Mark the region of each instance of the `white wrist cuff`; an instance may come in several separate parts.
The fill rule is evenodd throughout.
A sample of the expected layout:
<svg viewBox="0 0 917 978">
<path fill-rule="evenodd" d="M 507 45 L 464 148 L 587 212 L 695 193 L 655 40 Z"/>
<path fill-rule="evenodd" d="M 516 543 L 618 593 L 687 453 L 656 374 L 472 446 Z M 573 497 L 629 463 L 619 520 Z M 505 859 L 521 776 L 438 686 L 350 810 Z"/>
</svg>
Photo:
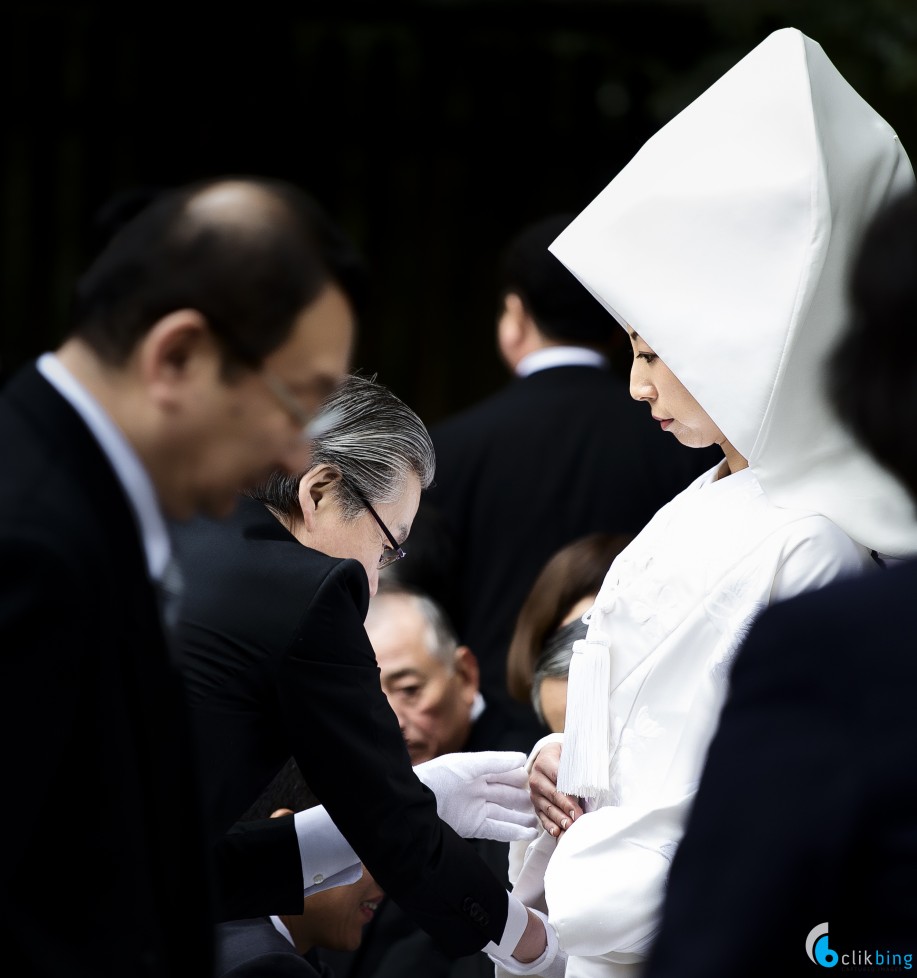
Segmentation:
<svg viewBox="0 0 917 978">
<path fill-rule="evenodd" d="M 322 806 L 317 806 L 294 814 L 294 823 L 299 847 L 304 885 L 304 895 L 310 895 L 335 886 L 345 885 L 358 881 L 362 875 L 362 868 L 358 856 L 334 824 Z"/>
<path fill-rule="evenodd" d="M 565 973 L 566 955 L 560 951 L 556 932 L 546 915 L 529 907 L 526 913 L 532 913 L 543 922 L 547 940 L 546 948 L 540 957 L 529 963 L 525 964 L 508 955 L 497 955 L 485 949 L 493 962 L 509 973 L 517 975 L 539 975 L 545 978 L 559 978 Z"/>
<path fill-rule="evenodd" d="M 528 915 L 525 907 L 513 894 L 508 894 L 507 920 L 499 944 L 490 941 L 483 949 L 486 953 L 502 957 L 510 957 L 521 939 L 528 922 Z"/>
</svg>

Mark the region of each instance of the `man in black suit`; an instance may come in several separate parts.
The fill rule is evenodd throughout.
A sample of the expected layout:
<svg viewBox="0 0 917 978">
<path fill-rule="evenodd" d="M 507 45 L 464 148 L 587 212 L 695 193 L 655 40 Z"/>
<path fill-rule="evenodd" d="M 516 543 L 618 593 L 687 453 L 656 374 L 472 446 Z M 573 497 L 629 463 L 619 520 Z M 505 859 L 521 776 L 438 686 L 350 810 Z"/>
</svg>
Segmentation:
<svg viewBox="0 0 917 978">
<path fill-rule="evenodd" d="M 379 685 L 378 667 L 362 622 L 381 567 L 400 558 L 423 487 L 433 476 L 432 444 L 420 419 L 381 385 L 353 376 L 329 397 L 317 424 L 324 429 L 314 441 L 312 465 L 301 475 L 274 479 L 242 503 L 229 521 L 199 520 L 177 529 L 177 542 L 189 580 L 178 637 L 188 698 L 201 752 L 202 787 L 215 841 L 250 860 L 250 875 L 220 880 L 222 918 L 301 912 L 303 894 L 358 878 L 362 861 L 386 892 L 451 955 L 469 954 L 485 946 L 532 961 L 547 948 L 543 923 L 528 914 L 459 835 L 507 839 L 528 836 L 534 823 L 521 753 L 502 756 L 503 775 L 492 766 L 494 755 L 451 755 L 412 769 L 396 720 Z M 269 825 L 250 823 L 222 836 L 291 754 L 334 824 L 315 808 Z"/>
<path fill-rule="evenodd" d="M 301 467 L 306 450 L 302 426 L 346 366 L 353 328 L 351 305 L 339 285 L 345 252 L 317 208 L 291 187 L 231 179 L 169 192 L 123 227 L 78 284 L 72 334 L 55 354 L 47 354 L 5 384 L 0 403 L 0 680 L 8 695 L 0 728 L 7 785 L 29 803 L 27 812 L 4 805 L 0 909 L 5 965 L 16 975 L 208 975 L 212 957 L 208 867 L 201 833 L 184 704 L 168 650 L 167 629 L 178 588 L 164 516 L 186 517 L 197 510 L 225 516 L 240 489 L 274 467 Z"/>
<path fill-rule="evenodd" d="M 384 577 L 378 592 L 371 600 L 365 626 L 379 666 L 381 685 L 396 716 L 413 765 L 456 751 L 512 750 L 528 753 L 540 733 L 517 723 L 497 705 L 486 702 L 480 691 L 478 666 L 471 648 L 461 645 L 442 607 L 422 591 Z M 394 978 L 408 974 L 469 978 L 476 975 L 492 977 L 494 964 L 484 953 L 453 961 L 390 899 L 386 899 L 366 928 L 360 947 L 351 952 L 321 952 L 322 959 L 330 964 L 337 978 Z M 503 884 L 507 887 L 508 843 L 474 839 L 473 846 Z"/>
<path fill-rule="evenodd" d="M 527 227 L 509 245 L 502 270 L 502 307 L 497 330 L 499 352 L 516 379 L 499 393 L 430 429 L 437 455 L 437 481 L 424 497 L 441 512 L 454 539 L 456 592 L 447 606 L 462 639 L 474 649 L 481 665 L 482 689 L 490 702 L 506 701 L 506 655 L 518 611 L 543 565 L 559 548 L 590 532 L 636 534 L 652 515 L 695 477 L 715 463 L 715 450 L 691 451 L 654 431 L 634 408 L 623 379 L 609 367 L 609 357 L 627 337 L 614 320 L 546 248 L 574 216 L 559 213 Z"/>
<path fill-rule="evenodd" d="M 913 702 L 917 683 L 912 599 L 917 592 L 917 561 L 777 604 L 762 614 L 739 653 L 731 676 L 730 693 L 710 750 L 691 817 L 672 866 L 661 930 L 645 978 L 716 978 L 815 973 L 818 966 L 847 971 L 910 971 L 917 951 L 917 781 L 914 774 L 917 734 Z M 836 408 L 854 433 L 917 499 L 917 344 L 917 194 L 911 192 L 873 220 L 852 275 L 854 319 L 834 358 L 830 375 Z"/>
</svg>

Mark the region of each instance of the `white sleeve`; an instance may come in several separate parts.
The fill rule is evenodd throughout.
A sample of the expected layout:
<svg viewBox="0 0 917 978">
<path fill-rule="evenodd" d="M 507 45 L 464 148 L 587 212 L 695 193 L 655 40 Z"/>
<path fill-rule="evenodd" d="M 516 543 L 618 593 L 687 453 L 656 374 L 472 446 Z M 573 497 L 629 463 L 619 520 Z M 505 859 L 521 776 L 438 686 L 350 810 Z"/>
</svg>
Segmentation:
<svg viewBox="0 0 917 978">
<path fill-rule="evenodd" d="M 569 955 L 601 956 L 610 961 L 631 962 L 643 959 L 657 932 L 666 879 L 693 794 L 670 806 L 651 808 L 612 806 L 584 814 L 563 834 L 545 873 L 545 888 L 551 921 L 556 930 L 561 948 Z"/>
<path fill-rule="evenodd" d="M 855 542 L 825 516 L 813 516 L 793 524 L 794 539 L 785 544 L 782 561 L 776 571 L 771 592 L 771 602 L 781 601 L 807 591 L 814 590 L 843 577 L 855 575 L 876 567 L 867 550 Z"/>
<path fill-rule="evenodd" d="M 338 829 L 322 806 L 317 806 L 294 814 L 294 822 L 299 848 L 304 884 L 304 896 L 308 896 L 336 886 L 348 885 L 359 880 L 362 875 L 362 866 L 357 855 Z"/>
</svg>

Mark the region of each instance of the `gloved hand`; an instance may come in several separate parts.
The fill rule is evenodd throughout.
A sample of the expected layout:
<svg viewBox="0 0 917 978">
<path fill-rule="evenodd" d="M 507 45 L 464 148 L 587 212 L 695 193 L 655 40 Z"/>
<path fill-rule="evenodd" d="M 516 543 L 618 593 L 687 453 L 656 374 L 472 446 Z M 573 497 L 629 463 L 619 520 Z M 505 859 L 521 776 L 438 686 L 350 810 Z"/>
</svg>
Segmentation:
<svg viewBox="0 0 917 978">
<path fill-rule="evenodd" d="M 415 774 L 436 796 L 439 816 L 463 838 L 482 838 L 505 842 L 534 839 L 539 825 L 528 792 L 528 776 L 524 767 L 526 755 L 519 752 L 483 751 L 447 754 L 415 766 Z"/>
</svg>

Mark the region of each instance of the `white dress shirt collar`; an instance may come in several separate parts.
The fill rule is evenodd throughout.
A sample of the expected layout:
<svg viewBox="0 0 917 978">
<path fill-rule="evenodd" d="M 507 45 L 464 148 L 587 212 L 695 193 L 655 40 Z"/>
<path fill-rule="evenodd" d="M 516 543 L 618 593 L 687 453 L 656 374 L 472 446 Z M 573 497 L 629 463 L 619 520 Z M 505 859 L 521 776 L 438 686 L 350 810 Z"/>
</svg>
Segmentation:
<svg viewBox="0 0 917 978">
<path fill-rule="evenodd" d="M 561 366 L 583 366 L 603 368 L 608 366 L 608 358 L 594 350 L 577 346 L 550 346 L 535 351 L 527 355 L 520 360 L 515 369 L 516 376 L 526 377 L 538 371 Z"/>
<path fill-rule="evenodd" d="M 271 915 L 270 920 L 275 928 L 291 945 L 295 947 L 295 943 L 289 930 L 278 915 Z"/>
<path fill-rule="evenodd" d="M 83 420 L 111 465 L 134 511 L 140 530 L 149 573 L 154 582 L 160 580 L 171 556 L 171 546 L 165 521 L 160 510 L 154 486 L 141 461 L 125 436 L 98 402 L 52 353 L 46 353 L 39 358 L 37 366 L 41 374 L 68 402 Z"/>
</svg>

